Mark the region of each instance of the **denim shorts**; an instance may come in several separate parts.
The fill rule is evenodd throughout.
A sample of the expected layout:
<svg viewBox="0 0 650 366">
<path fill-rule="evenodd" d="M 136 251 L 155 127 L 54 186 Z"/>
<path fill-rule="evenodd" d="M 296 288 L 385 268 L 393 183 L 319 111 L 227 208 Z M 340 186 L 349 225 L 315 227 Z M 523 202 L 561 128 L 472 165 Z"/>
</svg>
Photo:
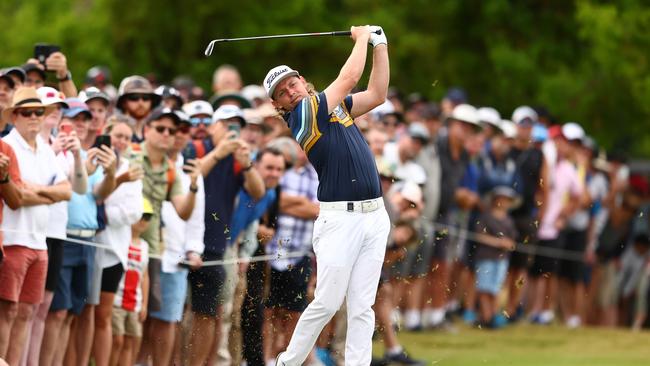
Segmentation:
<svg viewBox="0 0 650 366">
<path fill-rule="evenodd" d="M 172 323 L 181 321 L 187 292 L 188 280 L 188 269 L 182 269 L 177 272 L 170 273 L 164 272 L 160 272 L 161 288 L 162 295 L 161 310 L 150 313 L 149 316 L 163 321 Z"/>
<path fill-rule="evenodd" d="M 476 261 L 476 287 L 478 292 L 488 293 L 496 296 L 500 291 L 507 274 L 508 266 L 508 259 L 482 259 Z"/>
</svg>

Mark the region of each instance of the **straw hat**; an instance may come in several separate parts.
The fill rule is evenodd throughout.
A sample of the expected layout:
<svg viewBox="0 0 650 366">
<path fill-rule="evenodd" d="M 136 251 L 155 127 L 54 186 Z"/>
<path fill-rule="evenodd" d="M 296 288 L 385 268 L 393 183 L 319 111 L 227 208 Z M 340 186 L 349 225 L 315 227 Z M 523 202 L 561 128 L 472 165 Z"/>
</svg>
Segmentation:
<svg viewBox="0 0 650 366">
<path fill-rule="evenodd" d="M 35 88 L 31 87 L 19 87 L 14 93 L 11 107 L 6 108 L 2 112 L 2 119 L 6 121 L 11 121 L 11 115 L 16 109 L 23 108 L 38 108 L 40 107 L 45 108 L 45 113 L 46 115 L 53 111 L 55 107 L 52 105 L 45 105 L 39 97 Z"/>
</svg>

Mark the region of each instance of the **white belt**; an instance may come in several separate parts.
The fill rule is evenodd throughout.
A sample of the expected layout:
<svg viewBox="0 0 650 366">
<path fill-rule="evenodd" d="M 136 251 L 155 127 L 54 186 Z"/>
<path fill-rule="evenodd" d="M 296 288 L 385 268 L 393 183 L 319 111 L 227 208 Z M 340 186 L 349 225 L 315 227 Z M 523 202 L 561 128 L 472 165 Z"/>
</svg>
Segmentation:
<svg viewBox="0 0 650 366">
<path fill-rule="evenodd" d="M 380 197 L 375 199 L 362 201 L 347 201 L 325 202 L 320 202 L 320 206 L 321 210 L 333 210 L 337 211 L 358 212 L 364 213 L 371 212 L 384 207 L 384 202 L 382 197 Z"/>
<path fill-rule="evenodd" d="M 95 230 L 85 229 L 67 229 L 66 231 L 67 235 L 70 235 L 78 237 L 87 238 L 95 236 L 96 231 Z"/>
</svg>

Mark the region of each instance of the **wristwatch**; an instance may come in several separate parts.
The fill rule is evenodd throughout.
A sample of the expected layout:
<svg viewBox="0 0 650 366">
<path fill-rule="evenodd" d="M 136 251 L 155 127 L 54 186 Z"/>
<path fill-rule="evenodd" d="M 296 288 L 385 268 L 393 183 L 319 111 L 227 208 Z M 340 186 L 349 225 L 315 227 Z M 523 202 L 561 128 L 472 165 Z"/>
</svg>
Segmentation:
<svg viewBox="0 0 650 366">
<path fill-rule="evenodd" d="M 248 166 L 242 169 L 243 172 L 249 171 L 253 166 L 253 165 L 252 161 L 251 161 Z"/>
<path fill-rule="evenodd" d="M 57 78 L 59 82 L 62 82 L 67 81 L 72 79 L 72 76 L 70 71 L 68 70 L 63 78 Z"/>
</svg>

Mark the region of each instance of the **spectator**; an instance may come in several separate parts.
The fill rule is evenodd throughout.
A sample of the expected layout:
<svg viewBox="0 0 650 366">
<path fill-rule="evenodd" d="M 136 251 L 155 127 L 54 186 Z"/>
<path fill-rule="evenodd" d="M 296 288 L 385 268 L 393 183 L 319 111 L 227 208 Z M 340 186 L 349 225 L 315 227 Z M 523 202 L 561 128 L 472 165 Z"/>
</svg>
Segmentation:
<svg viewBox="0 0 650 366">
<path fill-rule="evenodd" d="M 499 112 L 495 109 L 491 107 L 482 107 L 477 110 L 479 122 L 482 125 L 485 136 L 488 143 L 485 147 L 489 146 L 489 143 L 492 137 L 497 134 L 502 133 L 501 124 L 501 116 Z"/>
<path fill-rule="evenodd" d="M 621 256 L 620 267 L 616 277 L 616 287 L 619 291 L 621 312 L 627 316 L 620 318 L 621 325 L 627 326 L 631 321 L 633 328 L 639 329 L 647 311 L 648 290 L 647 285 L 650 266 L 650 237 L 646 234 L 639 234 L 634 237 L 632 245 L 628 246 Z"/>
<path fill-rule="evenodd" d="M 16 87 L 16 84 L 13 77 L 4 70 L 0 71 L 0 113 L 7 108 L 11 106 L 13 94 Z M 9 120 L 4 117 L 0 114 L 0 138 L 4 137 L 8 134 L 12 127 Z"/>
<path fill-rule="evenodd" d="M 394 175 L 399 180 L 408 180 L 420 185 L 425 183 L 427 178 L 424 169 L 414 161 L 430 139 L 429 131 L 420 123 L 414 123 L 409 126 L 407 133 L 401 136 L 397 143 L 387 143 L 384 147 L 383 155 L 387 163 L 395 166 Z"/>
<path fill-rule="evenodd" d="M 85 140 L 82 143 L 82 147 L 86 150 L 90 149 L 93 145 L 97 137 L 101 134 L 104 129 L 109 112 L 110 102 L 108 95 L 96 88 L 92 87 L 87 89 L 86 89 L 80 93 L 80 99 L 87 105 L 92 117 L 92 118 L 88 127 L 88 133 Z"/>
<path fill-rule="evenodd" d="M 460 104 L 454 108 L 447 120 L 447 135 L 438 135 L 437 148 L 439 156 L 441 169 L 440 194 L 440 201 L 437 221 L 446 224 L 451 223 L 452 209 L 455 203 L 456 191 L 467 168 L 469 158 L 463 144 L 466 138 L 480 129 L 476 108 L 466 104 Z M 449 278 L 449 239 L 443 235 L 435 245 L 432 264 L 435 270 L 429 272 L 431 303 L 425 309 L 427 315 L 424 321 L 431 326 L 436 327 L 442 326 L 445 319 L 445 308 L 447 300 L 447 289 Z"/>
<path fill-rule="evenodd" d="M 480 325 L 490 328 L 500 328 L 506 324 L 506 320 L 498 311 L 498 297 L 507 274 L 508 258 L 508 252 L 515 248 L 516 229 L 512 220 L 508 214 L 511 207 L 515 206 L 517 195 L 512 187 L 496 185 L 491 192 L 489 207 L 479 218 L 476 224 L 476 231 L 478 235 L 478 245 L 476 251 L 476 286 L 480 311 Z"/>
<path fill-rule="evenodd" d="M 191 138 L 194 140 L 202 140 L 208 137 L 208 128 L 212 123 L 212 116 L 214 112 L 212 106 L 208 102 L 201 100 L 197 100 L 186 104 L 183 107 L 183 111 L 189 116 L 191 124 Z"/>
<path fill-rule="evenodd" d="M 25 81 L 26 76 L 24 71 L 21 67 L 17 66 L 9 67 L 0 70 L 0 75 L 7 75 L 13 80 L 14 84 L 14 88 L 18 88 L 22 86 Z M 8 100 L 7 103 L 11 103 L 11 100 Z"/>
<path fill-rule="evenodd" d="M 182 150 L 190 141 L 191 124 L 189 120 L 185 119 L 180 122 L 172 147 L 166 155 L 174 162 L 180 177 L 183 192 L 193 191 L 196 195 L 194 208 L 189 219 L 184 220 L 178 215 L 171 202 L 163 202 L 161 214 L 161 220 L 164 224 L 164 247 L 160 277 L 162 300 L 160 310 L 150 312 L 150 325 L 145 331 L 147 335 L 145 339 L 145 350 L 153 356 L 153 364 L 168 365 L 172 359 L 172 353 L 174 349 L 177 326 L 181 320 L 187 292 L 188 267 L 195 270 L 201 267 L 202 263 L 201 256 L 204 249 L 203 239 L 204 235 L 205 196 L 203 180 L 198 171 L 198 161 L 182 155 Z"/>
<path fill-rule="evenodd" d="M 272 240 L 265 246 L 267 254 L 279 259 L 270 261 L 270 291 L 266 302 L 264 347 L 266 364 L 273 363 L 278 353 L 286 348 L 289 340 L 302 311 L 307 307 L 307 287 L 311 274 L 312 267 L 310 258 L 313 221 L 318 215 L 319 210 L 317 197 L 318 176 L 302 150 L 295 143 L 290 146 L 297 152 L 296 162 L 293 168 L 288 170 L 280 181 L 280 211 L 275 234 Z M 262 160 L 259 161 L 260 171 L 263 177 L 267 174 Z M 266 178 L 265 183 L 267 189 L 275 188 L 271 183 L 277 183 Z M 276 333 L 284 335 L 283 342 L 277 342 Z M 293 254 L 293 257 L 286 258 L 286 254 Z"/>
<path fill-rule="evenodd" d="M 60 279 L 55 290 L 44 336 L 44 347 L 48 352 L 64 349 L 68 346 L 65 357 L 74 363 L 88 363 L 93 336 L 94 304 L 86 304 L 93 281 L 101 281 L 100 276 L 92 277 L 95 264 L 95 247 L 76 243 L 72 241 L 65 241 L 63 248 L 63 264 L 60 270 Z M 75 240 L 92 241 L 98 228 L 96 200 L 104 200 L 115 188 L 115 154 L 111 148 L 103 146 L 80 151 L 81 158 L 86 160 L 88 175 L 86 189 L 81 195 L 74 191 L 68 206 L 68 221 L 66 230 L 67 238 Z M 64 101 L 70 107 L 63 112 L 64 120 L 72 122 L 77 137 L 81 140 L 85 139 L 88 132 L 88 125 L 92 117 L 86 105 L 77 98 L 69 98 Z M 82 319 L 73 324 L 73 319 Z M 54 342 L 58 347 L 50 348 Z M 75 174 L 82 171 L 75 168 Z"/>
<path fill-rule="evenodd" d="M 118 97 L 118 93 L 116 88 L 112 83 L 112 77 L 109 68 L 102 66 L 93 66 L 87 71 L 85 80 L 84 89 L 94 87 L 98 89 L 109 97 L 110 100 L 114 100 Z"/>
<path fill-rule="evenodd" d="M 101 276 L 101 281 L 93 281 L 88 303 L 96 304 L 94 321 L 95 329 L 92 351 L 96 366 L 104 366 L 109 364 L 111 352 L 112 332 L 111 320 L 115 295 L 125 269 L 128 264 L 128 244 L 131 238 L 131 225 L 135 224 L 142 216 L 142 182 L 143 174 L 142 167 L 129 161 L 127 155 L 130 145 L 133 131 L 128 119 L 115 116 L 109 118 L 106 128 L 102 131 L 111 137 L 111 143 L 116 152 L 118 162 L 116 172 L 118 186 L 103 202 L 97 209 L 105 211 L 99 215 L 106 217 L 105 228 L 96 235 L 97 242 L 110 246 L 110 249 L 97 248 L 95 260 L 95 273 L 94 277 Z"/>
<path fill-rule="evenodd" d="M 39 98 L 35 88 L 25 87 L 17 90 L 13 97 L 12 106 L 2 111 L 2 118 L 11 122 L 15 127 L 3 140 L 14 149 L 21 175 L 20 179 L 25 187 L 20 209 L 14 204 L 3 207 L 4 250 L 6 258 L 0 267 L 0 281 L 3 285 L 0 294 L 0 356 L 11 364 L 18 364 L 22 355 L 28 325 L 32 319 L 35 306 L 43 301 L 47 266 L 46 240 L 45 236 L 49 213 L 48 204 L 70 199 L 71 189 L 65 175 L 58 166 L 53 150 L 38 136 L 45 115 L 52 111 L 53 107 L 44 105 Z M 16 170 L 11 178 L 17 183 Z M 11 233 L 5 229 L 19 230 Z"/>
<path fill-rule="evenodd" d="M 134 75 L 123 79 L 118 90 L 119 95 L 116 104 L 118 110 L 135 120 L 133 141 L 138 143 L 144 141 L 144 129 L 152 110 L 157 107 L 161 100 L 161 97 L 155 93 L 149 81 L 142 76 Z"/>
<path fill-rule="evenodd" d="M 24 86 L 31 86 L 37 88 L 44 86 L 47 78 L 45 71 L 53 72 L 58 82 L 58 89 L 67 97 L 77 97 L 77 89 L 73 81 L 72 76 L 68 68 L 66 56 L 62 53 L 57 51 L 50 54 L 46 59 L 44 65 L 35 59 L 29 59 L 25 65 L 23 65 L 23 69 L 26 75 Z"/>
<path fill-rule="evenodd" d="M 142 324 L 147 316 L 148 289 L 149 283 L 147 266 L 148 256 L 148 250 L 146 242 L 140 238 L 145 231 L 154 214 L 153 206 L 145 197 L 142 202 L 142 216 L 140 220 L 131 226 L 131 237 L 128 252 L 128 259 L 127 266 L 121 280 L 116 294 L 112 318 L 113 348 L 111 352 L 110 365 L 133 365 L 138 354 L 143 332 Z"/>
<path fill-rule="evenodd" d="M 265 104 L 268 104 L 270 100 L 269 99 L 263 87 L 255 84 L 250 84 L 252 85 L 248 85 L 241 89 L 241 93 L 244 98 L 250 103 L 251 107 L 256 109 L 260 107 Z"/>
<path fill-rule="evenodd" d="M 240 74 L 236 67 L 228 64 L 224 64 L 217 68 L 213 75 L 213 81 L 212 88 L 214 95 L 210 98 L 210 102 L 215 110 L 219 108 L 222 105 L 228 104 L 237 106 L 243 109 L 252 107 L 249 101 L 241 95 L 240 91 L 242 90 L 243 85 Z"/>
<path fill-rule="evenodd" d="M 230 228 L 235 198 L 242 187 L 255 199 L 260 199 L 264 193 L 264 185 L 259 173 L 253 169 L 250 154 L 250 147 L 238 137 L 235 131 L 229 130 L 229 126 L 241 126 L 245 124 L 241 110 L 237 107 L 230 105 L 225 105 L 216 110 L 213 117 L 214 123 L 209 127 L 210 138 L 204 141 L 207 153 L 201 160 L 201 170 L 205 180 L 206 202 L 205 215 L 204 260 L 213 260 L 236 257 L 236 250 L 229 246 Z M 221 330 L 221 304 L 233 300 L 227 298 L 235 291 L 232 282 L 228 285 L 232 291 L 224 292 L 224 284 L 226 280 L 226 274 L 223 266 L 203 267 L 189 274 L 192 293 L 192 309 L 195 315 L 192 327 L 192 351 L 190 357 L 190 365 L 203 364 L 210 356 L 210 351 L 218 347 Z M 233 282 L 236 277 L 235 272 L 230 277 Z M 208 282 L 218 286 L 205 286 Z"/>
<path fill-rule="evenodd" d="M 545 198 L 546 206 L 539 225 L 538 235 L 540 248 L 558 249 L 564 246 L 560 233 L 566 226 L 567 220 L 575 211 L 580 203 L 583 192 L 583 187 L 579 179 L 575 168 L 570 161 L 572 150 L 569 140 L 575 137 L 576 130 L 569 128 L 562 128 L 560 134 L 554 137 L 558 159 L 550 174 L 551 188 Z M 545 324 L 551 323 L 554 318 L 554 310 L 557 299 L 557 280 L 558 262 L 557 258 L 540 253 L 535 256 L 533 264 L 530 270 L 531 282 L 532 299 L 531 319 L 534 323 Z"/>
</svg>

